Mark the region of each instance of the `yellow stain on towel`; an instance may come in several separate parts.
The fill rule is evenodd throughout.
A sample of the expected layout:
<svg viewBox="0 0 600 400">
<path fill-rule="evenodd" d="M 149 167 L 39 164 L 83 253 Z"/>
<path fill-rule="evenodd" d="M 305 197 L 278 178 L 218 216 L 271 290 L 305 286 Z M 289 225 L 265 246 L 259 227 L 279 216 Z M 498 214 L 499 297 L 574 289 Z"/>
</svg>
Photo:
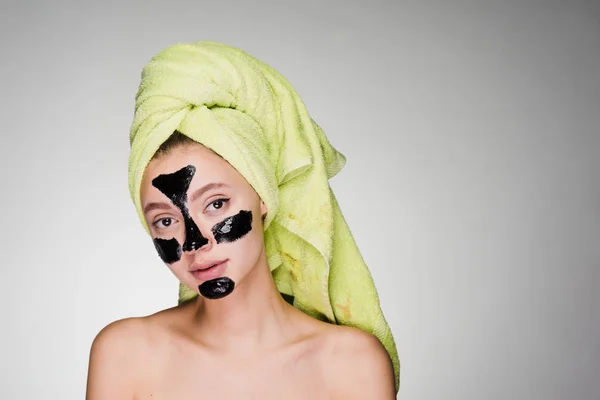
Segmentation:
<svg viewBox="0 0 600 400">
<path fill-rule="evenodd" d="M 289 213 L 288 216 L 289 221 L 299 227 L 303 227 L 304 225 L 304 223 L 302 219 L 298 219 L 298 217 L 293 213 Z"/>
<path fill-rule="evenodd" d="M 294 283 L 299 284 L 301 279 L 302 274 L 301 276 L 300 270 L 301 266 L 299 261 L 287 253 L 283 252 L 281 252 L 281 254 L 286 261 L 289 266 L 289 271 L 291 279 Z"/>
<path fill-rule="evenodd" d="M 327 232 L 333 229 L 332 221 L 333 222 L 332 218 L 333 218 L 330 204 L 324 203 L 319 206 L 319 210 L 317 215 L 322 217 L 317 217 L 317 221 L 320 225 L 320 229 L 324 230 Z M 321 216 L 328 216 L 324 217 Z"/>
<path fill-rule="evenodd" d="M 348 320 L 352 317 L 350 300 L 349 297 L 346 297 L 345 302 L 341 304 L 337 302 L 336 307 L 340 310 L 341 310 L 344 316 L 344 319 Z"/>
</svg>

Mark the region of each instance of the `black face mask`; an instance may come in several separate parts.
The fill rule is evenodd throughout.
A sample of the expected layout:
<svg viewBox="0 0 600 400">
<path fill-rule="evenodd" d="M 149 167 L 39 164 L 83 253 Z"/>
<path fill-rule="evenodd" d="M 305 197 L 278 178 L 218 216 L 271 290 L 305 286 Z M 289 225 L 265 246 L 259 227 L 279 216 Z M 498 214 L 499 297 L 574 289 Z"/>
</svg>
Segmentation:
<svg viewBox="0 0 600 400">
<path fill-rule="evenodd" d="M 167 239 L 153 238 L 156 249 L 163 262 L 170 264 L 180 260 L 183 252 L 197 250 L 209 242 L 207 238 L 203 237 L 198 227 L 190 215 L 187 206 L 187 193 L 191 182 L 196 170 L 193 165 L 189 165 L 173 173 L 161 175 L 152 180 L 152 185 L 162 192 L 182 212 L 186 233 L 184 245 L 182 247 L 175 238 Z M 247 210 L 242 210 L 237 214 L 226 218 L 212 227 L 212 232 L 217 244 L 233 242 L 245 236 L 252 228 L 252 212 Z M 199 291 L 202 296 L 209 299 L 218 299 L 229 295 L 235 287 L 235 282 L 227 277 L 220 277 L 205 282 L 199 285 Z"/>
</svg>

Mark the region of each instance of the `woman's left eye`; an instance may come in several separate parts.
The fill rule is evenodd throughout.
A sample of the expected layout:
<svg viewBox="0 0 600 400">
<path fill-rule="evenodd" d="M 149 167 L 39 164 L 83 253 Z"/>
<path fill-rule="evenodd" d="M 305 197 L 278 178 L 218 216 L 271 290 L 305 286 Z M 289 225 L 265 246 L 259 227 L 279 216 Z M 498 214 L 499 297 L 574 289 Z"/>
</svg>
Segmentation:
<svg viewBox="0 0 600 400">
<path fill-rule="evenodd" d="M 208 205 L 206 209 L 210 211 L 220 209 L 230 200 L 225 198 L 221 198 L 212 202 Z"/>
</svg>

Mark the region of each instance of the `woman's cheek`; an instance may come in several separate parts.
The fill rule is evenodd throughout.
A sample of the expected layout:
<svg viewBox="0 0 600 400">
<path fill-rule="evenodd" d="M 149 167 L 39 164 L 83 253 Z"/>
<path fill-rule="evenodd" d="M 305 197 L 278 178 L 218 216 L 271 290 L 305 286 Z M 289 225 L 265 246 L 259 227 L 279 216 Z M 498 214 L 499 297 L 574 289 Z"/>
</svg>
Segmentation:
<svg viewBox="0 0 600 400">
<path fill-rule="evenodd" d="M 154 245 L 160 257 L 164 262 L 168 264 L 172 264 L 180 260 L 182 255 L 182 250 L 181 246 L 178 241 L 174 238 L 169 239 L 153 238 Z"/>
</svg>

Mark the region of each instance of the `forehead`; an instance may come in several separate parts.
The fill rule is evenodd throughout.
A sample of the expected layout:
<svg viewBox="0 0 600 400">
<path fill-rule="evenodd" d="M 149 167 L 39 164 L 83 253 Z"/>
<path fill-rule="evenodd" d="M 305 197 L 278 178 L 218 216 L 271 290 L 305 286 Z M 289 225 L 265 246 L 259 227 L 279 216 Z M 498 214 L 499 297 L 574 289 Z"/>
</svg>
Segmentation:
<svg viewBox="0 0 600 400">
<path fill-rule="evenodd" d="M 152 191 L 152 180 L 160 175 L 171 174 L 189 165 L 193 165 L 196 169 L 190 188 L 208 183 L 216 182 L 220 182 L 235 186 L 244 183 L 245 179 L 226 161 L 209 149 L 199 144 L 194 144 L 177 147 L 168 152 L 159 156 L 151 161 L 144 172 L 142 183 L 142 197 Z"/>
</svg>

